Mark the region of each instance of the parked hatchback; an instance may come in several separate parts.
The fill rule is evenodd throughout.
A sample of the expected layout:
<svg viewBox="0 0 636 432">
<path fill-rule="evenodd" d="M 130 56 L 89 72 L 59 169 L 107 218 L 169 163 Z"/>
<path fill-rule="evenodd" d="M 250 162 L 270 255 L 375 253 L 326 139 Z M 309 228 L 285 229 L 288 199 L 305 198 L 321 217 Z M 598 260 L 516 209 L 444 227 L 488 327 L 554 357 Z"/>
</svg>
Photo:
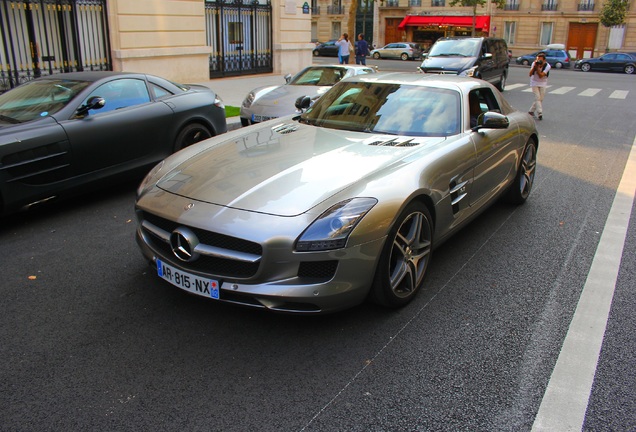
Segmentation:
<svg viewBox="0 0 636 432">
<path fill-rule="evenodd" d="M 422 54 L 422 49 L 419 44 L 411 42 L 405 42 L 401 43 L 390 43 L 381 48 L 375 49 L 370 52 L 371 56 L 376 59 L 385 58 L 389 58 L 405 60 L 411 60 L 420 59 Z"/>
<path fill-rule="evenodd" d="M 538 53 L 543 52 L 546 54 L 546 59 L 549 64 L 553 67 L 558 69 L 563 68 L 570 68 L 571 64 L 569 56 L 565 50 L 561 49 L 547 49 L 538 51 L 532 53 L 517 57 L 516 62 L 517 64 L 526 65 L 530 65 L 535 60 Z"/>
</svg>

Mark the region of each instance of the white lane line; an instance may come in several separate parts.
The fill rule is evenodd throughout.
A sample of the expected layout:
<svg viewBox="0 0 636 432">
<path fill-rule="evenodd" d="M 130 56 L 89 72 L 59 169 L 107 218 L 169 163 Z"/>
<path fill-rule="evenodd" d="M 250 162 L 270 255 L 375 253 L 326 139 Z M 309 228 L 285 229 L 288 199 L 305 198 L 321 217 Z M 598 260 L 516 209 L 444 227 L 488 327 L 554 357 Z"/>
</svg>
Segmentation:
<svg viewBox="0 0 636 432">
<path fill-rule="evenodd" d="M 602 90 L 600 89 L 593 88 L 589 88 L 577 95 L 582 96 L 590 97 L 594 96 Z"/>
<path fill-rule="evenodd" d="M 508 90 L 514 90 L 514 89 L 526 86 L 526 84 L 522 84 L 519 83 L 515 84 L 510 84 L 509 86 L 507 83 L 505 89 Z"/>
<path fill-rule="evenodd" d="M 610 94 L 609 98 L 620 99 L 626 99 L 627 95 L 628 95 L 629 91 L 617 90 Z"/>
<path fill-rule="evenodd" d="M 549 92 L 551 94 L 564 94 L 569 92 L 574 89 L 576 88 L 574 87 L 569 87 L 565 86 L 567 87 L 561 87 L 553 91 Z"/>
<path fill-rule="evenodd" d="M 523 92 L 532 92 L 532 87 L 527 88 L 529 89 L 524 89 Z M 549 85 L 547 86 L 546 87 L 546 91 L 551 87 L 553 86 Z"/>
<path fill-rule="evenodd" d="M 533 425 L 532 431 L 582 431 L 589 398 L 611 306 L 636 190 L 636 138 L 635 138 L 618 188 L 584 287 L 563 345 Z"/>
</svg>

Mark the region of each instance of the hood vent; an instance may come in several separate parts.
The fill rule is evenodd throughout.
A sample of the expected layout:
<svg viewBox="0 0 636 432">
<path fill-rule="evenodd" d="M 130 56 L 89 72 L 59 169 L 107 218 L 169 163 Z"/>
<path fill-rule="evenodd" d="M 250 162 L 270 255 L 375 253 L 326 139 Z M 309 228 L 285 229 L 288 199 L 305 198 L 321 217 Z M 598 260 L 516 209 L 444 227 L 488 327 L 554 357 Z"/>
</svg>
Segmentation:
<svg viewBox="0 0 636 432">
<path fill-rule="evenodd" d="M 281 134 L 288 134 L 294 132 L 298 129 L 298 126 L 294 124 L 282 124 L 272 128 L 272 131 Z"/>
<path fill-rule="evenodd" d="M 413 142 L 413 139 L 409 139 L 405 141 L 399 142 L 395 139 L 391 139 L 393 140 L 383 141 L 376 141 L 369 144 L 369 145 L 378 146 L 382 146 L 405 147 L 412 147 L 421 144 L 417 142 Z"/>
</svg>

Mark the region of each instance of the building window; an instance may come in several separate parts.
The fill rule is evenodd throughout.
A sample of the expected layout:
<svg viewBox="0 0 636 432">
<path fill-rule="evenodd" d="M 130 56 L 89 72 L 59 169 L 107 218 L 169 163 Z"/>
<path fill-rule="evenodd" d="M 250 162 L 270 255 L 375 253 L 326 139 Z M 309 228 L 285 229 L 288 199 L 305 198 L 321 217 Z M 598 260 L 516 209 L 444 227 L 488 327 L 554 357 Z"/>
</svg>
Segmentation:
<svg viewBox="0 0 636 432">
<path fill-rule="evenodd" d="M 341 4 L 340 0 L 333 0 L 329 6 L 328 5 L 327 11 L 328 15 L 334 15 L 344 14 L 344 8 Z"/>
<path fill-rule="evenodd" d="M 516 11 L 519 10 L 519 4 L 517 0 L 507 0 L 504 6 L 504 10 L 512 10 Z"/>
<path fill-rule="evenodd" d="M 421 0 L 409 0 L 409 6 L 412 7 L 421 7 Z"/>
<path fill-rule="evenodd" d="M 504 25 L 504 36 L 503 36 L 507 43 L 511 45 L 515 44 L 516 26 L 516 22 L 505 22 Z"/>
<path fill-rule="evenodd" d="M 594 1 L 592 0 L 582 0 L 578 5 L 578 11 L 593 11 L 594 9 Z"/>
<path fill-rule="evenodd" d="M 555 0 L 544 0 L 544 2 L 541 9 L 543 11 L 556 11 L 558 7 L 558 2 Z"/>
<path fill-rule="evenodd" d="M 544 22 L 543 24 L 542 22 L 540 41 L 540 45 L 548 45 L 550 44 L 552 40 L 553 28 L 554 23 L 548 22 Z"/>
<path fill-rule="evenodd" d="M 339 39 L 342 33 L 341 32 L 341 23 L 339 22 L 332 22 L 332 30 L 331 34 L 332 34 L 331 38 L 334 39 Z"/>
<path fill-rule="evenodd" d="M 228 22 L 228 38 L 230 43 L 235 44 L 239 44 L 243 43 L 243 22 Z"/>
<path fill-rule="evenodd" d="M 434 7 L 445 7 L 445 0 L 431 0 L 431 6 Z"/>
</svg>

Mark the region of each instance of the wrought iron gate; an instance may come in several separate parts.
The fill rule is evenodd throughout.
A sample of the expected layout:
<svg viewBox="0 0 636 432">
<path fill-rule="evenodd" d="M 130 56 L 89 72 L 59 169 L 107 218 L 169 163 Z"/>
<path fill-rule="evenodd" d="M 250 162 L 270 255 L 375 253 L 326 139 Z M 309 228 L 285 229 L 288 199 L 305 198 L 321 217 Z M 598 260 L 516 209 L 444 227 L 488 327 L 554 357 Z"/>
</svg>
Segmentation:
<svg viewBox="0 0 636 432">
<path fill-rule="evenodd" d="M 271 0 L 266 0 L 265 4 L 260 4 L 258 0 L 205 0 L 207 46 L 212 47 L 209 62 L 210 78 L 236 75 L 265 73 L 273 71 L 272 56 L 272 11 Z"/>
<path fill-rule="evenodd" d="M 2 44 L 0 55 L 0 93 L 39 76 L 65 72 L 91 70 L 112 70 L 109 42 L 106 7 L 106 0 L 0 0 L 0 40 Z"/>
</svg>

